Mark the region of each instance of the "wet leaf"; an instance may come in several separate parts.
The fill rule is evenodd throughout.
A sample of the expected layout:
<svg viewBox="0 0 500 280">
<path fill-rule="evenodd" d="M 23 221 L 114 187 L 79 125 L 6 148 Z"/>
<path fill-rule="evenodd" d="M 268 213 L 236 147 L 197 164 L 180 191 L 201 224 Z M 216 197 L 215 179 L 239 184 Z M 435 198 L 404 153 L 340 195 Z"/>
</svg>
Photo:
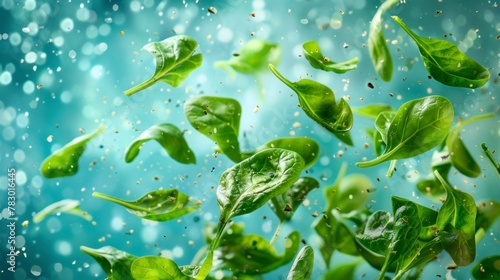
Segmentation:
<svg viewBox="0 0 500 280">
<path fill-rule="evenodd" d="M 77 200 L 65 199 L 51 204 L 40 211 L 33 217 L 33 223 L 39 223 L 43 220 L 48 216 L 61 213 L 65 213 L 75 215 L 80 217 L 88 221 L 92 221 L 92 216 L 86 212 L 80 209 L 80 202 Z"/>
<path fill-rule="evenodd" d="M 319 188 L 319 183 L 316 179 L 309 177 L 302 177 L 297 180 L 289 190 L 284 193 L 273 198 L 269 203 L 274 212 L 275 212 L 281 221 L 288 221 L 292 219 L 293 215 L 302 204 L 306 198 L 307 194 L 314 189 Z M 287 204 L 291 207 L 292 211 L 284 211 Z"/>
<path fill-rule="evenodd" d="M 287 276 L 287 280 L 309 280 L 312 276 L 314 261 L 314 252 L 311 246 L 304 246 L 298 254 Z"/>
<path fill-rule="evenodd" d="M 131 268 L 133 261 L 137 259 L 137 257 L 126 252 L 122 251 L 110 246 L 105 246 L 98 249 L 95 249 L 84 246 L 80 246 L 80 250 L 85 253 L 93 257 L 99 264 L 103 269 L 107 276 L 107 280 L 135 280 L 131 272 Z"/>
<path fill-rule="evenodd" d="M 306 58 L 309 62 L 312 67 L 321 70 L 334 72 L 340 74 L 353 70 L 357 68 L 357 63 L 359 60 L 357 57 L 348 61 L 342 62 L 335 62 L 331 60 L 327 57 L 322 54 L 320 47 L 316 41 L 308 41 L 302 45 L 303 52 Z"/>
</svg>

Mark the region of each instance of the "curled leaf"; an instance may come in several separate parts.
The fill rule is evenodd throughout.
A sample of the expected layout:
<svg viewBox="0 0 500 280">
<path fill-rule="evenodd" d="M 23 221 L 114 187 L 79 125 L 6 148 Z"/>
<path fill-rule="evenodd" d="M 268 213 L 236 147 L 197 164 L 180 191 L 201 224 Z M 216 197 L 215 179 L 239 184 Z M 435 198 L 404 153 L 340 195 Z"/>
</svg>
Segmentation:
<svg viewBox="0 0 500 280">
<path fill-rule="evenodd" d="M 48 216 L 61 213 L 65 213 L 75 215 L 87 220 L 88 221 L 92 220 L 92 216 L 86 212 L 80 209 L 80 202 L 77 200 L 65 199 L 60 201 L 53 203 L 49 205 L 37 213 L 33 218 L 34 223 L 39 223 Z"/>
</svg>

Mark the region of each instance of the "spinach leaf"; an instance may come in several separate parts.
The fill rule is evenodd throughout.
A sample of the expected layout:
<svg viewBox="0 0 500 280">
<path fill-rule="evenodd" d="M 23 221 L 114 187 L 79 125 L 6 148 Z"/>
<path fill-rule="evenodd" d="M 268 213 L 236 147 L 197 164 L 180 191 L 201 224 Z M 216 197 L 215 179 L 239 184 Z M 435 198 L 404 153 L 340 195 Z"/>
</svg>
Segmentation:
<svg viewBox="0 0 500 280">
<path fill-rule="evenodd" d="M 447 137 L 446 141 L 446 145 L 450 155 L 451 162 L 456 169 L 463 174 L 469 177 L 476 177 L 480 175 L 481 171 L 479 166 L 465 146 L 460 135 L 460 131 L 462 130 L 465 125 L 484 119 L 494 117 L 493 113 L 488 114 L 480 115 L 462 121 L 455 125 Z"/>
<path fill-rule="evenodd" d="M 348 61 L 342 62 L 335 62 L 331 60 L 327 57 L 323 55 L 319 46 L 316 41 L 308 41 L 302 45 L 303 52 L 306 58 L 309 62 L 312 67 L 318 69 L 326 71 L 330 71 L 338 74 L 342 74 L 357 68 L 357 63 L 359 60 L 357 57 Z"/>
<path fill-rule="evenodd" d="M 492 255 L 494 256 L 489 256 L 483 259 L 472 268 L 472 274 L 474 278 L 474 279 L 478 280 L 497 279 L 500 277 L 500 255 Z"/>
<path fill-rule="evenodd" d="M 362 107 L 353 107 L 352 109 L 353 113 L 357 114 L 361 116 L 375 120 L 376 120 L 379 114 L 383 112 L 388 111 L 390 112 L 395 111 L 389 104 L 384 104 L 380 103 L 380 104 L 375 103 L 377 104 L 372 104 Z"/>
<path fill-rule="evenodd" d="M 105 128 L 102 124 L 96 131 L 90 134 L 77 137 L 60 149 L 54 152 L 41 163 L 41 167 L 40 169 L 43 176 L 47 178 L 52 178 L 70 176 L 77 173 L 79 166 L 78 161 L 85 149 L 88 142 L 104 131 Z"/>
<path fill-rule="evenodd" d="M 428 72 L 436 81 L 449 86 L 471 88 L 475 88 L 483 86 L 489 80 L 490 76 L 489 71 L 471 58 L 460 51 L 457 46 L 450 42 L 444 40 L 420 37 L 408 28 L 400 18 L 392 15 L 392 19 L 402 27 L 418 46 L 424 64 Z"/>
<path fill-rule="evenodd" d="M 80 202 L 77 200 L 66 199 L 53 203 L 49 205 L 37 213 L 33 218 L 33 223 L 39 223 L 43 220 L 48 216 L 60 213 L 65 213 L 75 215 L 87 220 L 88 221 L 92 221 L 92 216 L 86 212 L 80 209 Z"/>
<path fill-rule="evenodd" d="M 392 215 L 388 211 L 378 210 L 371 215 L 368 219 L 365 227 L 362 234 L 356 236 L 356 238 L 363 246 L 377 254 L 382 255 L 386 255 L 386 250 L 388 250 L 389 244 L 393 237 L 394 233 L 394 220 Z"/>
<path fill-rule="evenodd" d="M 225 61 L 219 61 L 215 63 L 216 67 L 225 69 L 229 74 L 234 75 L 233 70 L 245 74 L 257 74 L 255 73 L 266 71 L 268 63 L 274 64 L 278 64 L 281 56 L 281 50 L 277 44 L 258 39 L 253 39 L 244 44 L 238 54 L 229 60 Z"/>
<path fill-rule="evenodd" d="M 451 160 L 446 145 L 442 151 L 434 151 L 432 157 L 431 166 L 433 172 L 426 177 L 417 181 L 417 189 L 423 194 L 434 202 L 438 202 L 445 197 L 446 191 L 444 187 L 439 180 L 434 174 L 433 171 L 438 171 L 441 176 L 446 180 L 449 172 L 452 166 Z"/>
<path fill-rule="evenodd" d="M 319 124 L 339 138 L 340 140 L 349 145 L 353 144 L 348 131 L 352 128 L 353 122 L 353 115 L 349 105 L 342 97 L 338 103 L 335 100 L 335 94 L 330 88 L 320 83 L 307 79 L 302 79 L 297 82 L 292 82 L 288 80 L 278 72 L 274 66 L 270 63 L 269 68 L 274 75 L 286 85 L 296 92 L 298 97 L 300 106 L 307 116 Z"/>
<path fill-rule="evenodd" d="M 154 75 L 147 80 L 123 92 L 126 96 L 130 96 L 155 84 L 156 82 L 161 81 L 166 83 L 173 87 L 177 87 L 188 77 L 190 73 L 201 65 L 202 61 L 202 53 L 194 54 L 198 44 L 195 39 L 186 35 L 177 35 L 158 42 L 152 42 L 147 44 L 142 48 L 148 51 L 154 56 L 156 64 L 156 69 Z"/>
<path fill-rule="evenodd" d="M 242 160 L 239 146 L 238 137 L 241 114 L 241 106 L 237 100 L 229 98 L 206 96 L 202 96 L 190 99 L 186 103 L 184 108 L 187 119 L 194 128 L 215 142 L 224 153 L 234 162 L 239 162 Z"/>
<path fill-rule="evenodd" d="M 392 58 L 389 50 L 385 41 L 382 28 L 382 15 L 395 4 L 399 2 L 399 0 L 386 0 L 378 9 L 372 20 L 370 24 L 368 43 L 369 52 L 372 62 L 377 73 L 384 81 L 390 81 L 392 77 L 393 67 Z"/>
<path fill-rule="evenodd" d="M 355 163 L 359 167 L 370 167 L 386 161 L 413 157 L 429 150 L 440 144 L 445 138 L 452 124 L 454 111 L 452 105 L 448 99 L 440 96 L 430 96 L 407 102 L 402 105 L 387 125 L 390 118 L 389 112 L 382 112 L 376 120 L 377 128 L 381 134 L 382 138 L 386 144 L 386 149 L 382 155 L 370 161 Z"/>
<path fill-rule="evenodd" d="M 221 176 L 216 196 L 221 215 L 221 224 L 226 224 L 231 218 L 252 212 L 259 208 L 272 198 L 285 192 L 297 181 L 304 166 L 304 161 L 300 155 L 292 151 L 281 149 L 267 149 L 241 162 L 226 170 Z"/>
<path fill-rule="evenodd" d="M 385 149 L 386 148 L 385 143 L 382 139 L 381 134 L 375 129 L 370 128 L 366 128 L 365 130 L 366 132 L 372 140 L 372 144 L 373 144 L 375 155 L 378 156 L 382 155 Z"/>
<path fill-rule="evenodd" d="M 188 280 L 193 278 L 186 276 L 179 268 L 175 262 L 167 258 L 156 256 L 143 256 L 145 257 L 140 257 L 133 261 L 131 268 L 131 273 L 135 279 L 152 280 Z"/>
<path fill-rule="evenodd" d="M 296 152 L 301 155 L 305 162 L 305 167 L 303 168 L 308 168 L 314 164 L 317 160 L 319 156 L 320 148 L 317 142 L 310 138 L 300 137 L 290 137 L 288 138 L 282 138 L 274 139 L 259 147 L 254 151 L 250 153 L 246 153 L 242 154 L 242 158 L 247 158 L 263 150 L 270 148 L 279 148 L 289 150 Z"/>
<path fill-rule="evenodd" d="M 500 216 L 500 202 L 488 199 L 478 202 L 477 211 L 476 222 L 475 220 L 476 227 L 475 225 L 476 232 L 481 228 L 485 230 L 485 231 L 489 229 L 493 224 Z"/>
<path fill-rule="evenodd" d="M 319 188 L 319 183 L 316 179 L 309 177 L 302 177 L 297 180 L 286 192 L 280 195 L 275 196 L 269 203 L 271 207 L 281 221 L 289 221 L 292 217 L 296 210 L 303 202 L 306 198 L 307 194 L 314 189 Z M 291 210 L 284 210 L 288 208 Z"/>
<path fill-rule="evenodd" d="M 349 213 L 352 211 L 365 209 L 370 196 L 370 192 L 375 189 L 369 178 L 363 174 L 349 174 L 341 179 L 339 183 L 331 188 L 325 190 L 325 191 L 333 194 L 328 199 L 329 207 L 335 207 L 341 213 Z"/>
<path fill-rule="evenodd" d="M 80 250 L 94 258 L 97 262 L 101 266 L 108 277 L 105 279 L 112 280 L 132 280 L 136 279 L 132 276 L 131 269 L 132 264 L 137 257 L 126 252 L 122 251 L 110 246 L 105 246 L 98 249 L 95 249 L 84 246 L 80 246 Z"/>
<path fill-rule="evenodd" d="M 352 280 L 356 279 L 354 277 L 355 271 L 358 266 L 363 260 L 362 258 L 357 258 L 350 262 L 337 265 L 331 269 L 326 272 L 321 279 L 324 280 L 337 279 Z"/>
<path fill-rule="evenodd" d="M 279 255 L 274 247 L 264 238 L 256 234 L 238 235 L 225 234 L 222 238 L 219 246 L 215 253 L 217 257 L 214 265 L 217 269 L 230 270 L 235 274 L 242 273 L 251 275 L 262 274 L 269 272 L 292 261 L 299 248 L 300 243 L 300 235 L 296 230 L 286 237 L 285 242 L 285 251 L 283 255 Z"/>
<path fill-rule="evenodd" d="M 485 143 L 482 143 L 481 146 L 483 151 L 487 157 L 490 162 L 491 162 L 493 166 L 496 170 L 499 176 L 500 176 L 500 163 L 497 162 L 494 158 L 492 152 L 489 151 L 488 148 Z"/>
<path fill-rule="evenodd" d="M 125 150 L 125 161 L 128 163 L 132 162 L 138 155 L 143 144 L 148 141 L 154 139 L 163 147 L 174 160 L 185 164 L 196 163 L 196 159 L 183 136 L 183 132 L 178 128 L 171 124 L 166 123 L 152 126 L 139 135 Z"/>
<path fill-rule="evenodd" d="M 311 246 L 304 246 L 298 254 L 293 263 L 291 269 L 288 274 L 287 280 L 309 280 L 312 276 L 314 261 L 314 252 Z"/>
<path fill-rule="evenodd" d="M 441 176 L 438 171 L 434 171 L 436 176 L 444 186 L 447 194 L 446 200 L 440 209 L 437 217 L 436 226 L 439 231 L 439 235 L 443 240 L 443 244 L 445 249 L 450 255 L 455 263 L 460 266 L 465 266 L 471 263 L 475 257 L 475 224 L 477 209 L 473 197 L 467 193 L 452 188 Z"/>
<path fill-rule="evenodd" d="M 182 216 L 192 212 L 199 208 L 199 204 L 195 202 L 192 198 L 181 192 L 175 189 L 167 189 L 165 190 L 156 190 L 148 193 L 134 201 L 127 201 L 98 192 L 94 192 L 92 196 L 99 198 L 118 204 L 126 208 L 131 213 L 140 218 L 161 222 L 171 220 Z"/>
</svg>

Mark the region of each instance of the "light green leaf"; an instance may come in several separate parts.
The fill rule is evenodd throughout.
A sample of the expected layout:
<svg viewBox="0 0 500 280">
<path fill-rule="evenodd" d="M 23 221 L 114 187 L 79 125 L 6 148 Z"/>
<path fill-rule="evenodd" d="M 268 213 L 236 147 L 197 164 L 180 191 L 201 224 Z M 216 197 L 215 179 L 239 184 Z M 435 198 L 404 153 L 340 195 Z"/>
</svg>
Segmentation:
<svg viewBox="0 0 500 280">
<path fill-rule="evenodd" d="M 79 167 L 79 163 L 78 161 L 85 149 L 87 143 L 105 130 L 104 125 L 101 125 L 96 131 L 90 134 L 77 137 L 60 149 L 53 153 L 42 162 L 40 170 L 43 176 L 47 178 L 52 178 L 70 176 L 76 174 Z"/>
<path fill-rule="evenodd" d="M 436 81 L 449 86 L 471 88 L 475 88 L 483 86 L 489 80 L 490 76 L 489 71 L 471 58 L 460 51 L 457 46 L 450 42 L 444 40 L 420 37 L 408 28 L 399 17 L 393 15 L 392 19 L 402 27 L 418 46 L 422 59 L 426 68 L 429 73 Z"/>
<path fill-rule="evenodd" d="M 357 114 L 361 116 L 375 120 L 376 120 L 379 114 L 383 112 L 388 111 L 390 112 L 395 111 L 389 104 L 375 103 L 376 104 L 372 104 L 362 107 L 353 107 L 352 109 L 353 113 Z"/>
<path fill-rule="evenodd" d="M 304 246 L 298 254 L 287 276 L 287 280 L 309 280 L 312 276 L 314 261 L 314 252 L 311 246 Z"/>
<path fill-rule="evenodd" d="M 165 82 L 173 87 L 177 87 L 188 77 L 190 73 L 201 65 L 202 61 L 202 53 L 194 54 L 198 44 L 196 40 L 186 35 L 177 35 L 158 42 L 152 42 L 147 44 L 142 48 L 148 51 L 154 56 L 156 64 L 156 69 L 154 74 L 151 78 L 123 92 L 126 96 L 130 96 L 153 85 L 154 84 L 159 81 Z"/>
<path fill-rule="evenodd" d="M 323 55 L 319 46 L 316 41 L 308 41 L 302 45 L 303 52 L 306 58 L 309 62 L 312 67 L 321 70 L 334 72 L 340 74 L 353 70 L 357 68 L 357 63 L 359 60 L 357 57 L 348 61 L 342 62 L 335 62 L 331 60 L 327 57 Z"/>
<path fill-rule="evenodd" d="M 107 275 L 107 280 L 135 280 L 131 272 L 131 266 L 133 262 L 137 257 L 126 252 L 122 251 L 110 246 L 105 246 L 98 249 L 95 249 L 84 246 L 80 246 L 80 250 L 94 258 L 99 264 Z"/>
<path fill-rule="evenodd" d="M 98 192 L 94 192 L 92 195 L 99 198 L 118 204 L 126 208 L 131 213 L 140 218 L 161 222 L 171 220 L 183 216 L 192 212 L 199 208 L 200 204 L 196 202 L 190 197 L 175 189 L 168 189 L 164 190 L 156 190 L 148 193 L 134 201 L 127 201 Z"/>
<path fill-rule="evenodd" d="M 43 220 L 48 216 L 61 213 L 65 213 L 75 215 L 80 217 L 88 221 L 92 221 L 92 216 L 86 212 L 80 209 L 80 202 L 77 200 L 65 199 L 51 204 L 40 211 L 33 217 L 33 223 L 39 223 Z"/>
<path fill-rule="evenodd" d="M 186 276 L 179 268 L 175 262 L 167 258 L 155 256 L 145 256 L 136 259 L 132 264 L 131 269 L 132 274 L 135 279 L 148 280 L 188 280 L 193 278 Z"/>
<path fill-rule="evenodd" d="M 143 144 L 150 140 L 156 140 L 168 153 L 175 161 L 186 164 L 196 163 L 196 158 L 184 138 L 182 131 L 172 124 L 164 123 L 166 124 L 161 124 L 152 126 L 139 135 L 125 150 L 125 161 L 128 163 L 132 162 L 138 155 Z"/>
</svg>

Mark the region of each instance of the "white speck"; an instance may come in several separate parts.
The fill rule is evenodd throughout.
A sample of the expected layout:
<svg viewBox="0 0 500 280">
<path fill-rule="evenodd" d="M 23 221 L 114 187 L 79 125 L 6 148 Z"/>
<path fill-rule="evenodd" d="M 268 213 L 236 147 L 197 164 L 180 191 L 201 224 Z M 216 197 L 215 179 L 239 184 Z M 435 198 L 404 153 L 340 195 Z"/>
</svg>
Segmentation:
<svg viewBox="0 0 500 280">
<path fill-rule="evenodd" d="M 28 52 L 25 56 L 25 59 L 26 63 L 30 64 L 35 63 L 35 62 L 37 58 L 37 54 L 35 52 L 31 51 L 32 52 Z"/>
<path fill-rule="evenodd" d="M 23 85 L 23 92 L 28 95 L 33 93 L 35 89 L 35 85 L 31 80 L 27 80 Z"/>
<path fill-rule="evenodd" d="M 65 31 L 63 32 L 68 32 L 72 31 L 74 27 L 74 23 L 72 19 L 70 18 L 66 18 L 61 21 L 60 26 L 61 30 Z"/>
<path fill-rule="evenodd" d="M 69 242 L 65 241 L 58 241 L 55 246 L 56 246 L 56 251 L 60 254 L 64 256 L 68 256 L 71 254 L 72 250 L 72 246 Z"/>
<path fill-rule="evenodd" d="M 10 34 L 9 39 L 10 42 L 13 46 L 17 46 L 21 43 L 22 39 L 19 33 L 17 32 L 15 32 Z"/>
<path fill-rule="evenodd" d="M 173 248 L 172 253 L 174 258 L 179 258 L 183 257 L 184 252 L 182 247 L 178 246 L 177 246 Z"/>
<path fill-rule="evenodd" d="M 223 43 L 227 43 L 231 41 L 233 38 L 233 33 L 231 29 L 223 27 L 223 28 L 220 29 L 217 36 L 218 40 Z"/>
<path fill-rule="evenodd" d="M 22 31 L 25 33 L 29 33 L 30 31 L 31 30 L 27 27 L 23 27 L 25 28 L 22 28 Z"/>
<path fill-rule="evenodd" d="M 71 50 L 68 52 L 68 56 L 73 59 L 76 58 L 77 53 L 73 50 Z"/>
<path fill-rule="evenodd" d="M 98 79 L 102 77 L 104 70 L 102 65 L 96 65 L 94 66 L 93 66 L 90 72 L 91 76 L 95 79 Z"/>
<path fill-rule="evenodd" d="M 111 228 L 116 231 L 119 231 L 123 229 L 124 220 L 120 217 L 114 217 L 111 222 Z"/>
<path fill-rule="evenodd" d="M 25 4 L 24 5 L 24 9 L 27 11 L 33 11 L 36 7 L 36 1 L 34 0 L 26 0 Z"/>
<path fill-rule="evenodd" d="M 31 271 L 32 275 L 36 276 L 40 276 L 42 271 L 41 267 L 37 265 L 33 265 L 31 268 L 30 273 Z"/>
<path fill-rule="evenodd" d="M 10 84 L 12 80 L 12 76 L 10 72 L 6 71 L 5 71 L 0 74 L 0 84 L 4 85 L 8 85 Z"/>
</svg>

